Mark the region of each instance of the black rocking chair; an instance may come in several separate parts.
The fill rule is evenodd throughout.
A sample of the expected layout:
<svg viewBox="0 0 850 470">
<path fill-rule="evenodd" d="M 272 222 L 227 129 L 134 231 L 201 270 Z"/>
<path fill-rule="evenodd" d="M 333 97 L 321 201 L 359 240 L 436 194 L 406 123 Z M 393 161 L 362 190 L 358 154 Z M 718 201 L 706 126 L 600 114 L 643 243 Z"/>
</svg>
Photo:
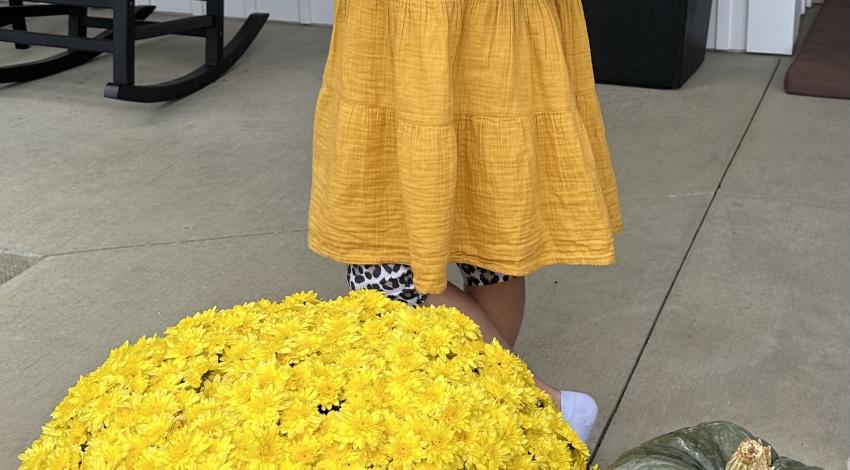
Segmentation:
<svg viewBox="0 0 850 470">
<path fill-rule="evenodd" d="M 127 101 L 154 102 L 177 99 L 188 95 L 213 82 L 225 73 L 241 56 L 257 36 L 268 18 L 268 14 L 256 13 L 249 16 L 232 40 L 225 46 L 223 40 L 224 0 L 206 0 L 206 14 L 160 22 L 146 21 L 147 17 L 155 10 L 154 6 L 135 6 L 134 0 L 38 0 L 38 5 L 24 5 L 22 0 L 9 0 L 9 6 L 0 7 L 0 42 L 13 42 L 19 50 L 34 45 L 63 48 L 68 50 L 46 59 L 0 68 L 0 83 L 29 81 L 55 74 L 86 63 L 102 53 L 111 53 L 113 57 L 113 80 L 106 85 L 104 96 Z M 152 85 L 135 85 L 135 41 L 170 34 L 204 37 L 206 46 L 205 63 L 190 73 L 172 80 Z M 68 35 L 31 32 L 27 30 L 26 18 L 31 17 L 68 15 Z M 88 7 L 113 9 L 113 19 L 88 16 Z M 89 27 L 104 30 L 91 38 L 86 34 Z M 11 24 L 12 29 L 3 29 Z"/>
</svg>

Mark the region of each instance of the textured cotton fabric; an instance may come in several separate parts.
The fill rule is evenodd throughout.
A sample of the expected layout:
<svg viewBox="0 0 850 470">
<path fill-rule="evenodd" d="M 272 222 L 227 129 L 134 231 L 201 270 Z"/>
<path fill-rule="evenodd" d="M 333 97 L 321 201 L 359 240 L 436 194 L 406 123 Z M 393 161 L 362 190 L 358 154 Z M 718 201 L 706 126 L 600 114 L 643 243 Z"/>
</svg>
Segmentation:
<svg viewBox="0 0 850 470">
<path fill-rule="evenodd" d="M 313 145 L 313 169 L 308 241 L 314 252 L 347 264 L 406 264 L 412 266 L 416 289 L 427 295 L 445 290 L 449 262 L 466 263 L 513 276 L 523 276 L 549 264 L 608 265 L 615 261 L 613 234 L 622 228 L 618 197 L 592 72 L 587 34 L 580 0 L 336 0 L 333 34 L 315 114 Z"/>
</svg>

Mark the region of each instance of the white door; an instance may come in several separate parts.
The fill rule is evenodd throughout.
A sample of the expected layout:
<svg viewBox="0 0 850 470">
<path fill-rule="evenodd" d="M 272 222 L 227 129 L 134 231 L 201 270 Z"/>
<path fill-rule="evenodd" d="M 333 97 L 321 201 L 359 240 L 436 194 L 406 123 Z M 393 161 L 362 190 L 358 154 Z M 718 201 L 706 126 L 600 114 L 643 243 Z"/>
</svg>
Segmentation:
<svg viewBox="0 0 850 470">
<path fill-rule="evenodd" d="M 799 28 L 800 15 L 805 13 L 806 7 L 811 5 L 811 0 L 714 0 L 707 47 L 724 50 L 777 54 L 792 54 Z"/>
<path fill-rule="evenodd" d="M 804 12 L 805 3 L 798 0 L 750 0 L 749 5 L 746 48 L 747 52 L 792 55 L 798 34 L 800 21 L 800 15 Z"/>
</svg>

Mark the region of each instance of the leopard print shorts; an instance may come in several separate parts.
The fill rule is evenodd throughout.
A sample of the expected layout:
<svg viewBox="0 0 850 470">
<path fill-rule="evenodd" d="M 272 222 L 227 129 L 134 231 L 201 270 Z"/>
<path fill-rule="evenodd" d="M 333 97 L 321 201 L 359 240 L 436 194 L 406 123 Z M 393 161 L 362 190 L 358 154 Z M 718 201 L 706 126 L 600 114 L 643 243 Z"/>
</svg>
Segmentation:
<svg viewBox="0 0 850 470">
<path fill-rule="evenodd" d="M 402 264 L 382 264 L 378 265 L 348 265 L 348 280 L 351 290 L 370 289 L 379 290 L 388 298 L 404 302 L 412 306 L 419 306 L 425 303 L 427 296 L 420 293 L 414 288 L 413 275 L 410 266 Z M 470 286 L 492 285 L 510 280 L 512 276 L 501 274 L 468 264 L 457 263 L 464 276 L 465 285 Z"/>
</svg>

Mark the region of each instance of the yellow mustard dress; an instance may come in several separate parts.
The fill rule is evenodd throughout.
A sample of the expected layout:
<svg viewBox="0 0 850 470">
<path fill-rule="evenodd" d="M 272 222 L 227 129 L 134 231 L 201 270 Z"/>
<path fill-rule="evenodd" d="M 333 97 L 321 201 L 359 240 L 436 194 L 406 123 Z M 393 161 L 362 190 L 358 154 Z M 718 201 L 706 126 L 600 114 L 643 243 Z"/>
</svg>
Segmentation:
<svg viewBox="0 0 850 470">
<path fill-rule="evenodd" d="M 313 166 L 308 236 L 309 247 L 318 254 L 348 264 L 400 263 L 411 265 L 417 290 L 424 294 L 441 293 L 447 285 L 447 266 L 453 262 L 467 263 L 504 274 L 522 276 L 550 264 L 608 265 L 615 262 L 614 235 L 622 229 L 618 195 L 595 86 L 581 0 L 337 0 L 331 43 L 315 112 L 313 144 Z"/>
</svg>

